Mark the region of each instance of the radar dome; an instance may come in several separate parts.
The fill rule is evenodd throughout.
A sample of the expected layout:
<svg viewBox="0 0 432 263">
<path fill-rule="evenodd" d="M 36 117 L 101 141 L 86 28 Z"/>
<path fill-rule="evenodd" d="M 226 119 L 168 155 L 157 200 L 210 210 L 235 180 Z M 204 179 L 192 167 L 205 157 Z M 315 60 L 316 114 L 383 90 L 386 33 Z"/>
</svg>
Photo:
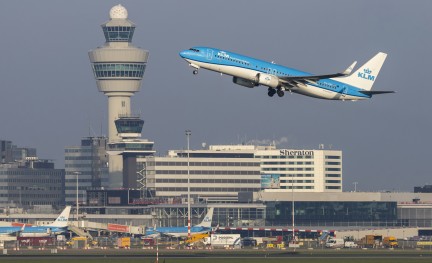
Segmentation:
<svg viewBox="0 0 432 263">
<path fill-rule="evenodd" d="M 110 18 L 113 19 L 127 19 L 128 15 L 128 12 L 126 8 L 119 4 L 111 8 L 110 13 Z"/>
</svg>

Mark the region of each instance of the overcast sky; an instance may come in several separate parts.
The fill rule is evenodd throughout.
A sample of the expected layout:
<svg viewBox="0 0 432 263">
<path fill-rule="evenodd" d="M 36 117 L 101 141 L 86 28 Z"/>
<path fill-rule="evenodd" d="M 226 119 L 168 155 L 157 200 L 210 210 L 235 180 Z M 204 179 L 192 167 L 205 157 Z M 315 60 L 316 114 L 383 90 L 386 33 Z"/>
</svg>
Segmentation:
<svg viewBox="0 0 432 263">
<path fill-rule="evenodd" d="M 353 182 L 358 182 L 357 190 L 381 190 L 412 191 L 414 186 L 432 183 L 430 169 L 432 142 L 431 104 L 432 90 L 428 80 L 431 75 L 432 47 L 432 1 L 329 1 L 223 0 L 207 1 L 198 0 L 110 1 L 8 0 L 3 2 L 3 11 L 0 20 L 1 37 L 0 42 L 0 124 L 0 139 L 12 140 L 17 146 L 37 147 L 39 158 L 54 159 L 58 168 L 64 168 L 64 146 L 79 145 L 81 137 L 107 134 L 107 97 L 97 91 L 87 52 L 105 43 L 100 25 L 108 20 L 110 7 L 120 3 L 128 9 L 129 17 L 137 26 L 132 44 L 151 51 L 141 91 L 132 98 L 132 109 L 145 119 L 143 137 L 153 140 L 158 154 L 165 154 L 168 149 L 180 149 L 186 146 L 185 129 L 192 129 L 191 148 L 199 148 L 204 141 L 208 144 L 231 144 L 255 141 L 268 142 L 275 140 L 280 148 L 318 149 L 319 144 L 343 151 L 344 191 L 353 190 Z M 355 60 L 361 65 L 380 51 L 388 53 L 387 59 L 374 86 L 375 90 L 397 90 L 396 94 L 376 96 L 369 101 L 349 102 L 319 100 L 296 94 L 286 94 L 283 98 L 267 96 L 267 87 L 251 89 L 233 84 L 230 77 L 203 70 L 196 76 L 178 55 L 178 51 L 199 45 L 215 47 L 251 56 L 317 74 L 340 72 Z"/>
</svg>

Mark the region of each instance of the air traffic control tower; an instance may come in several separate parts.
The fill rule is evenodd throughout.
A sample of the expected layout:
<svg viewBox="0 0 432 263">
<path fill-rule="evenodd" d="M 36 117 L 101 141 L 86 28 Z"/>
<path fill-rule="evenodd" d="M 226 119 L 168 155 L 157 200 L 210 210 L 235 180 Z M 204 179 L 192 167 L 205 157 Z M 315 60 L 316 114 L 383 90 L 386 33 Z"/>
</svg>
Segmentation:
<svg viewBox="0 0 432 263">
<path fill-rule="evenodd" d="M 115 121 L 121 117 L 132 116 L 131 111 L 131 97 L 134 93 L 139 91 L 143 77 L 148 57 L 149 52 L 140 48 L 134 47 L 131 43 L 135 28 L 135 24 L 128 20 L 128 14 L 127 9 L 120 5 L 116 5 L 110 9 L 110 20 L 102 25 L 101 24 L 106 41 L 103 46 L 90 51 L 89 56 L 97 84 L 98 90 L 108 96 L 108 136 L 109 144 L 115 143 L 119 143 L 123 140 L 116 128 Z M 123 182 L 123 159 L 121 155 L 109 155 L 109 184 L 111 188 L 128 187 Z M 128 121 L 128 124 L 137 123 Z M 144 151 L 142 155 L 147 155 Z"/>
</svg>

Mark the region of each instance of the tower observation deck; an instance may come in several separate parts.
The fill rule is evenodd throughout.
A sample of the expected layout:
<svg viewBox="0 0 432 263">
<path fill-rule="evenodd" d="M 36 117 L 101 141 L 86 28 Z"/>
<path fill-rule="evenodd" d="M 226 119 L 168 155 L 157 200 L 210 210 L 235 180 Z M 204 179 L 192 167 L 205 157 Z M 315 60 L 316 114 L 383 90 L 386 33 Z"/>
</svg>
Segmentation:
<svg viewBox="0 0 432 263">
<path fill-rule="evenodd" d="M 118 133 L 121 139 L 117 141 L 111 141 L 108 145 L 108 153 L 110 156 L 115 155 L 121 155 L 123 162 L 123 181 L 122 188 L 139 188 L 142 186 L 138 183 L 143 180 L 142 176 L 139 176 L 136 161 L 137 157 L 143 157 L 156 153 L 153 149 L 154 142 L 149 141 L 144 139 L 140 139 L 144 121 L 137 116 L 120 116 L 115 122 Z"/>
<path fill-rule="evenodd" d="M 122 116 L 131 116 L 131 106 L 130 99 L 135 93 L 139 91 L 148 59 L 149 52 L 143 49 L 135 47 L 131 44 L 135 29 L 135 24 L 128 20 L 128 14 L 127 9 L 120 5 L 116 5 L 110 9 L 110 20 L 101 25 L 106 41 L 104 45 L 93 50 L 88 53 L 97 85 L 99 91 L 104 93 L 108 98 L 108 138 L 109 142 L 117 141 L 121 140 L 115 125 L 115 120 Z M 110 176 L 109 185 L 112 187 L 122 187 L 122 176 L 123 164 L 121 156 L 114 155 L 109 157 L 109 172 Z"/>
</svg>

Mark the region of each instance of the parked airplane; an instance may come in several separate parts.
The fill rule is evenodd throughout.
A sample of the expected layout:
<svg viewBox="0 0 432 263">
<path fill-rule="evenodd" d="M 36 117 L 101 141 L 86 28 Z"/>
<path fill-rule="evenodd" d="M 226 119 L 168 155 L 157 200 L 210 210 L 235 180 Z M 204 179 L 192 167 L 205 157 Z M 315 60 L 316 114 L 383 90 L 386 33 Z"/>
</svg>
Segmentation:
<svg viewBox="0 0 432 263">
<path fill-rule="evenodd" d="M 67 230 L 68 220 L 71 208 L 71 206 L 66 206 L 66 207 L 59 216 L 54 222 L 48 225 L 40 226 L 28 226 L 24 225 L 21 227 L 0 227 L 0 235 L 14 235 L 26 237 L 42 237 L 49 236 L 53 234 L 59 234 L 64 232 Z"/>
<path fill-rule="evenodd" d="M 166 227 L 146 228 L 145 232 L 145 236 L 150 237 L 154 237 L 162 235 L 174 237 L 188 237 L 188 229 L 187 225 L 182 227 Z M 213 231 L 211 226 L 214 208 L 210 207 L 202 222 L 195 226 L 191 227 L 191 234 L 205 233 Z"/>
<path fill-rule="evenodd" d="M 223 50 L 207 47 L 194 47 L 187 50 L 181 51 L 180 56 L 188 62 L 190 66 L 194 68 L 193 73 L 195 76 L 200 68 L 202 68 L 228 75 L 233 76 L 233 83 L 250 88 L 261 85 L 268 87 L 268 96 L 272 97 L 276 94 L 280 97 L 284 96 L 284 91 L 292 92 L 316 98 L 332 100 L 352 100 L 352 101 L 368 99 L 377 94 L 394 93 L 394 91 L 372 91 L 371 89 L 386 58 L 387 54 L 380 52 L 371 59 L 352 74 L 351 73 L 357 62 L 356 61 L 345 70 L 340 73 L 321 75 L 315 75 L 269 62 L 264 61 Z"/>
</svg>

